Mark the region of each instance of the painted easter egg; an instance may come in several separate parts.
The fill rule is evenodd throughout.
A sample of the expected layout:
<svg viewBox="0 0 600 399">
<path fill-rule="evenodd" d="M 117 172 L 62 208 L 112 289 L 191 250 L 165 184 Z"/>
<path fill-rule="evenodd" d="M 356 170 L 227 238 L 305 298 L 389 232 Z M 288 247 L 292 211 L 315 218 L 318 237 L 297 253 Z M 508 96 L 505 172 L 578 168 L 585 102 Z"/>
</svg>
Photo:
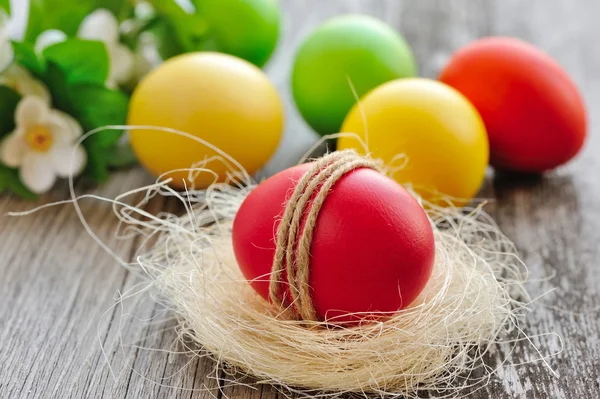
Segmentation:
<svg viewBox="0 0 600 399">
<path fill-rule="evenodd" d="M 468 98 L 478 110 L 486 125 L 489 136 L 491 164 L 498 168 L 524 172 L 540 172 L 554 168 L 571 160 L 582 148 L 586 135 L 586 112 L 584 103 L 576 86 L 564 69 L 549 56 L 532 45 L 517 39 L 502 37 L 492 37 L 476 41 L 459 50 L 451 59 L 440 75 L 440 80 L 455 88 Z"/>
<path fill-rule="evenodd" d="M 352 136 L 340 137 L 337 149 L 353 148 L 362 153 L 366 152 L 364 144 L 373 157 L 382 159 L 390 168 L 393 178 L 402 184 L 411 184 L 417 192 L 427 199 L 432 199 L 440 194 L 458 199 L 469 200 L 477 194 L 483 182 L 489 154 L 488 142 L 484 124 L 477 111 L 462 94 L 447 85 L 428 79 L 413 78 L 396 80 L 382 85 L 361 98 L 361 109 L 355 106 L 344 121 L 341 131 L 358 133 L 360 140 Z"/>
<path fill-rule="evenodd" d="M 434 259 L 434 238 L 430 223 L 423 209 L 404 188 L 391 179 L 371 169 L 358 168 L 343 176 L 332 188 L 319 212 L 310 246 L 309 285 L 314 308 L 320 320 L 350 321 L 380 312 L 392 312 L 409 306 L 423 289 L 430 276 Z M 232 236 L 235 255 L 242 272 L 255 290 L 265 299 L 269 299 L 269 281 L 276 249 L 275 235 L 286 205 L 298 181 L 313 164 L 304 164 L 283 171 L 264 181 L 250 193 L 241 206 L 234 221 Z"/>
<path fill-rule="evenodd" d="M 215 43 L 216 48 L 220 51 L 240 57 L 260 67 L 268 61 L 276 46 L 279 35 L 281 20 L 280 8 L 277 0 L 202 0 L 195 3 L 198 12 L 208 23 L 210 37 Z"/>
<path fill-rule="evenodd" d="M 255 172 L 266 163 L 274 152 L 281 138 L 283 127 L 283 106 L 276 89 L 261 70 L 247 61 L 225 54 L 205 52 L 187 54 L 170 59 L 148 75 L 137 87 L 131 99 L 128 120 L 129 125 L 166 127 L 180 130 L 207 141 L 235 159 L 250 173 Z M 132 148 L 143 166 L 156 176 L 169 172 L 167 176 L 173 178 L 172 186 L 181 188 L 194 182 L 196 188 L 204 188 L 215 180 L 214 172 L 222 181 L 231 166 L 216 159 L 205 166 L 214 173 L 199 173 L 193 182 L 189 182 L 189 171 L 175 170 L 190 167 L 218 155 L 214 150 L 191 139 L 160 131 L 131 128 L 130 133 Z"/>
<path fill-rule="evenodd" d="M 292 87 L 294 100 L 302 116 L 311 127 L 320 134 L 324 135 L 338 132 L 346 115 L 355 103 L 356 99 L 352 91 L 352 85 L 360 97 L 380 84 L 398 78 L 415 76 L 417 69 L 411 50 L 401 35 L 385 23 L 372 17 L 363 15 L 346 15 L 329 20 L 309 35 L 302 44 L 296 56 L 292 76 Z"/>
</svg>

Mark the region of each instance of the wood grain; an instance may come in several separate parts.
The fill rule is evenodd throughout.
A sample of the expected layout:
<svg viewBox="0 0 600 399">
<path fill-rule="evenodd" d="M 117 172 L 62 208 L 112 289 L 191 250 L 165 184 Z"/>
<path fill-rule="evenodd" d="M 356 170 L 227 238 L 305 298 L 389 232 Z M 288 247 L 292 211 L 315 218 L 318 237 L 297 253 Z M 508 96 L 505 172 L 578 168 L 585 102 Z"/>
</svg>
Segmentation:
<svg viewBox="0 0 600 399">
<path fill-rule="evenodd" d="M 519 366 L 503 366 L 487 388 L 472 394 L 472 398 L 600 398 L 600 276 L 598 272 L 600 253 L 600 142 L 597 125 L 600 120 L 600 49 L 597 42 L 597 18 L 600 14 L 600 3 L 596 0 L 358 0 L 282 0 L 285 16 L 285 29 L 279 50 L 267 69 L 284 96 L 288 118 L 284 143 L 263 173 L 264 177 L 294 163 L 317 140 L 294 108 L 289 91 L 289 73 L 294 52 L 304 36 L 325 19 L 342 13 L 361 12 L 375 15 L 400 29 L 414 48 L 423 76 L 435 77 L 454 49 L 478 37 L 494 34 L 522 37 L 547 51 L 569 71 L 583 91 L 590 112 L 591 136 L 583 155 L 573 163 L 542 178 L 491 176 L 481 195 L 490 199 L 489 210 L 506 234 L 515 241 L 529 267 L 532 280 L 528 287 L 534 297 L 554 290 L 534 303 L 525 327 L 530 336 L 552 332 L 562 337 L 562 353 L 547 361 L 559 376 L 555 377 L 542 362 Z M 115 307 L 115 294 L 138 289 L 139 277 L 120 267 L 87 236 L 71 206 L 61 206 L 21 218 L 0 217 L 0 362 L 0 398 L 274 398 L 278 395 L 272 387 L 232 387 L 216 378 L 225 376 L 212 361 L 184 354 L 166 354 L 165 349 L 182 352 L 187 350 L 177 339 L 174 320 L 147 294 L 136 295 Z M 91 227 L 120 256 L 131 259 L 139 242 L 115 240 L 116 221 L 108 205 L 87 201 L 82 203 L 83 213 Z M 110 197 L 149 181 L 140 169 L 116 174 L 108 185 L 96 190 L 98 194 Z M 0 197 L 0 214 L 29 208 L 31 204 L 8 197 Z M 544 355 L 560 350 L 561 344 L 556 337 L 534 339 Z M 157 200 L 147 208 L 153 212 L 176 208 L 174 202 Z M 516 363 L 532 360 L 525 348 L 518 348 L 511 359 Z M 42 200 L 47 203 L 68 197 L 64 186 Z M 489 364 L 498 364 L 503 355 L 500 349 Z"/>
</svg>

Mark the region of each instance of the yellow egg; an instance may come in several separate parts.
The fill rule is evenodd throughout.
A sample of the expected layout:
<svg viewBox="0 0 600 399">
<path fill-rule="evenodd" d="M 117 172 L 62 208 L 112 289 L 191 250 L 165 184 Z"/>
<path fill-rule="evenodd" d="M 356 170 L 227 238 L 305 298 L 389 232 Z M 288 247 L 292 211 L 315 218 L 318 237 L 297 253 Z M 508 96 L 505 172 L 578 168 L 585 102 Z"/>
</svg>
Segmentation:
<svg viewBox="0 0 600 399">
<path fill-rule="evenodd" d="M 458 91 L 442 83 L 427 79 L 412 78 L 395 80 L 379 86 L 361 99 L 359 108 L 357 104 L 347 116 L 342 127 L 342 132 L 356 132 L 367 145 L 373 157 L 382 159 L 387 165 L 404 166 L 393 172 L 392 177 L 402 184 L 410 183 L 425 199 L 432 199 L 439 194 L 469 201 L 476 195 L 482 185 L 489 156 L 489 145 L 484 123 L 473 105 Z M 359 139 L 351 137 L 340 137 L 337 149 L 354 148 L 364 153 Z"/>
<path fill-rule="evenodd" d="M 170 59 L 147 76 L 136 89 L 131 99 L 128 120 L 129 125 L 166 127 L 183 131 L 209 142 L 234 158 L 250 173 L 257 171 L 269 160 L 279 143 L 283 128 L 283 106 L 276 89 L 261 70 L 248 62 L 233 56 L 217 53 L 204 52 L 187 54 Z M 154 130 L 132 129 L 130 133 L 132 148 L 143 166 L 156 176 L 178 169 L 187 168 L 216 155 L 215 151 L 188 138 Z M 168 173 L 174 187 L 183 188 L 185 179 L 189 188 L 188 171 Z M 207 173 L 200 173 L 194 180 L 195 188 L 202 188 L 213 182 L 214 177 Z M 227 166 L 221 162 L 215 161 L 206 165 L 223 180 L 226 176 Z"/>
</svg>

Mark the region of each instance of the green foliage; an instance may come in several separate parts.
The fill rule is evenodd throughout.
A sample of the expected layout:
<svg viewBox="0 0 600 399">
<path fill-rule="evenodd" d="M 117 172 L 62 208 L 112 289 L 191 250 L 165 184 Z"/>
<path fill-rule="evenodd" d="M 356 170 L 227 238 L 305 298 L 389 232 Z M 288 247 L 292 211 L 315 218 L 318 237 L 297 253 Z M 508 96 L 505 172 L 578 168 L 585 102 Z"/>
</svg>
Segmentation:
<svg viewBox="0 0 600 399">
<path fill-rule="evenodd" d="M 125 12 L 130 6 L 128 0 L 30 0 L 29 22 L 25 36 L 25 40 L 33 44 L 38 35 L 42 32 L 49 29 L 59 29 L 71 36 L 75 36 L 82 20 L 89 14 L 98 8 L 104 8 L 109 10 L 118 16 Z"/>
<path fill-rule="evenodd" d="M 125 168 L 137 164 L 137 158 L 131 147 L 130 143 L 118 143 L 114 149 L 110 151 L 105 156 L 106 161 L 108 166 L 112 168 Z"/>
<path fill-rule="evenodd" d="M 31 192 L 20 180 L 18 170 L 10 168 L 1 164 L 0 165 L 0 193 L 7 192 L 13 193 L 23 198 L 30 200 L 35 200 L 39 197 L 35 193 Z"/>
<path fill-rule="evenodd" d="M 46 75 L 46 80 L 51 90 L 55 107 L 75 117 L 81 124 L 85 131 L 90 131 L 97 128 L 109 125 L 122 125 L 126 123 L 128 107 L 128 97 L 121 91 L 108 89 L 103 85 L 92 82 L 72 84 L 73 79 L 68 70 L 63 69 L 53 62 L 49 62 Z M 113 159 L 118 157 L 118 141 L 122 135 L 122 131 L 104 131 L 86 138 L 83 144 L 88 154 L 88 163 L 84 174 L 97 182 L 105 182 L 109 175 L 109 167 L 113 166 Z"/>
<path fill-rule="evenodd" d="M 69 39 L 63 42 L 55 44 L 47 48 L 43 51 L 43 55 L 46 60 L 55 64 L 61 69 L 68 72 L 66 76 L 68 85 L 84 83 L 90 83 L 104 85 L 109 73 L 109 58 L 106 47 L 102 42 L 76 39 Z"/>
<path fill-rule="evenodd" d="M 102 126 L 111 125 L 124 124 L 126 120 L 128 107 L 128 97 L 118 90 L 112 90 L 102 86 L 81 84 L 70 87 L 69 97 L 71 101 L 74 111 L 73 115 L 79 120 L 86 130 L 91 130 Z M 90 142 L 97 142 L 101 147 L 105 147 L 115 144 L 121 134 L 117 132 L 107 132 L 104 134 L 94 136 L 87 140 Z"/>
<path fill-rule="evenodd" d="M 14 130 L 15 126 L 14 119 L 15 110 L 19 101 L 20 101 L 21 97 L 19 94 L 10 88 L 5 86 L 0 86 L 0 137 L 2 137 Z"/>
<path fill-rule="evenodd" d="M 71 38 L 48 47 L 40 55 L 35 52 L 33 44 L 40 33 L 48 29 L 60 29 L 70 36 L 75 36 L 81 21 L 92 12 L 99 8 L 107 8 L 121 20 L 133 16 L 133 3 L 128 0 L 31 0 L 29 21 L 25 42 L 12 42 L 16 62 L 49 87 L 52 98 L 52 106 L 74 117 L 87 132 L 107 125 L 122 125 L 126 123 L 129 98 L 123 91 L 106 88 L 105 83 L 109 75 L 110 61 L 106 46 L 101 42 Z M 104 131 L 86 139 L 83 143 L 89 158 L 84 174 L 98 183 L 108 179 L 109 168 L 124 167 L 137 162 L 129 144 L 120 143 L 121 131 Z M 0 138 L 15 129 L 14 113 L 21 96 L 11 88 L 0 85 Z M 11 192 L 24 198 L 33 199 L 38 198 L 20 180 L 18 170 L 0 164 L 0 192 Z M 0 8 L 8 9 L 9 0 L 0 0 Z"/>
<path fill-rule="evenodd" d="M 54 106 L 76 118 L 86 132 L 108 125 L 123 125 L 126 121 L 128 106 L 128 98 L 123 92 L 106 88 L 104 84 L 107 78 L 109 70 L 109 61 L 106 48 L 103 43 L 76 39 L 70 39 L 64 42 L 53 45 L 44 50 L 43 55 L 47 62 L 47 66 L 44 80 L 49 87 L 52 94 Z M 86 138 L 83 144 L 88 154 L 88 163 L 84 174 L 98 182 L 104 182 L 108 177 L 109 173 L 108 169 L 117 151 L 117 144 L 122 134 L 122 131 L 106 131 Z"/>
<path fill-rule="evenodd" d="M 13 41 L 12 44 L 16 62 L 17 62 L 31 72 L 35 76 L 39 78 L 43 75 L 44 71 L 44 65 L 35 52 L 33 46 L 29 44 L 20 42 Z"/>
<path fill-rule="evenodd" d="M 100 86 L 81 85 L 72 87 L 71 95 L 72 112 L 82 124 L 87 131 L 100 127 L 112 125 L 122 125 L 126 122 L 128 106 L 128 99 L 122 92 L 111 90 Z M 108 170 L 122 134 L 122 130 L 108 130 L 91 136 L 83 143 L 90 157 L 87 168 L 86 174 L 96 181 L 105 181 L 108 177 Z"/>
<path fill-rule="evenodd" d="M 0 9 L 4 9 L 7 13 L 8 14 L 10 14 L 10 0 L 0 0 Z"/>
<path fill-rule="evenodd" d="M 69 88 L 66 81 L 65 72 L 56 64 L 52 62 L 48 62 L 44 74 L 44 82 L 48 87 L 51 93 L 53 106 L 66 112 L 70 105 L 68 96 Z"/>
</svg>

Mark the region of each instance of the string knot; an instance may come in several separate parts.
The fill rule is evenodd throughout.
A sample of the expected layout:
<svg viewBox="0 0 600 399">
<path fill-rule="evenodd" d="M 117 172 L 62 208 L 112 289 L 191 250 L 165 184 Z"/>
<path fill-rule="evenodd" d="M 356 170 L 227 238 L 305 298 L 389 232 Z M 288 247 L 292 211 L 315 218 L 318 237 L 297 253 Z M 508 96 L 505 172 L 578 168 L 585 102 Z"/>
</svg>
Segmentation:
<svg viewBox="0 0 600 399">
<path fill-rule="evenodd" d="M 319 213 L 326 199 L 334 185 L 345 175 L 356 169 L 365 168 L 381 171 L 377 163 L 369 158 L 358 155 L 354 150 L 344 150 L 328 154 L 314 162 L 312 167 L 305 172 L 295 187 L 290 199 L 286 203 L 283 215 L 276 234 L 276 251 L 272 267 L 269 295 L 271 302 L 279 306 L 287 306 L 291 302 L 292 308 L 302 320 L 313 321 L 318 321 L 318 317 L 313 304 L 309 281 L 310 275 L 310 249 L 315 228 Z M 289 293 L 290 298 L 285 298 L 285 293 Z M 290 288 L 285 290 L 286 285 Z M 284 271 L 286 277 L 284 282 Z"/>
</svg>

